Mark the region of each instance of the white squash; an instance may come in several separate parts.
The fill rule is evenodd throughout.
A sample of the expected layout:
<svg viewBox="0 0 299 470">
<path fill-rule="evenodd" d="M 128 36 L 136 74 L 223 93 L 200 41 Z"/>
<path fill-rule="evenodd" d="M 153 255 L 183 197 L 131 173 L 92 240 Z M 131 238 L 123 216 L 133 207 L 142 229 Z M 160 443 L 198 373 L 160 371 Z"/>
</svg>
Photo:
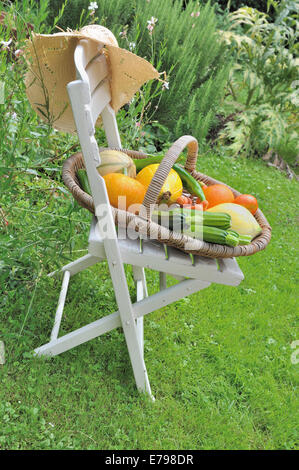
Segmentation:
<svg viewBox="0 0 299 470">
<path fill-rule="evenodd" d="M 221 212 L 229 214 L 231 217 L 231 229 L 237 232 L 242 235 L 249 235 L 253 238 L 260 234 L 262 230 L 260 226 L 254 217 L 249 210 L 242 206 L 238 204 L 232 203 L 224 203 L 214 206 L 207 211 L 210 212 Z"/>
<path fill-rule="evenodd" d="M 136 168 L 134 163 L 132 159 L 126 154 L 120 151 L 114 150 L 105 150 L 100 153 L 101 164 L 97 169 L 101 176 L 111 173 L 122 173 L 133 178 L 137 177 L 136 176 Z"/>
</svg>

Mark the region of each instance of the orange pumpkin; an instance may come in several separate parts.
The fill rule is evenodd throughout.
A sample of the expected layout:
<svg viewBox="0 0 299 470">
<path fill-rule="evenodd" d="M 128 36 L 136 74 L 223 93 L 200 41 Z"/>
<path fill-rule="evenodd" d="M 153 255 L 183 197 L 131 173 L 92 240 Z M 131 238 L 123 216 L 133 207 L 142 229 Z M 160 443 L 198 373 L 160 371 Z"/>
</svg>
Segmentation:
<svg viewBox="0 0 299 470">
<path fill-rule="evenodd" d="M 120 173 L 110 173 L 103 176 L 105 181 L 109 199 L 110 203 L 113 207 L 133 212 L 135 213 L 138 212 L 138 207 L 143 201 L 146 191 L 145 186 L 135 179 Z M 125 199 L 119 199 L 122 195 Z"/>
</svg>

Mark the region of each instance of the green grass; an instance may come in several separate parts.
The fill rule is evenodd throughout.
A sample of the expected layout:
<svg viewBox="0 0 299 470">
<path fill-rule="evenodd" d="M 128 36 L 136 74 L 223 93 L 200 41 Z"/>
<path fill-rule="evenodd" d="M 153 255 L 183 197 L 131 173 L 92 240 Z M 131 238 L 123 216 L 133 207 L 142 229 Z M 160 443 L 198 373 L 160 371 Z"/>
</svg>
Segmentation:
<svg viewBox="0 0 299 470">
<path fill-rule="evenodd" d="M 46 276 L 48 272 L 85 253 L 88 230 L 89 214 L 74 206 L 70 197 L 59 190 L 51 191 L 52 180 L 31 175 L 16 175 L 13 184 L 19 190 L 8 192 L 6 199 L 10 212 L 5 214 L 10 224 L 3 231 L 4 262 L 2 260 L 0 335 L 6 346 L 6 364 L 0 366 L 0 449 L 291 449 L 298 448 L 298 365 L 291 362 L 291 342 L 299 338 L 296 322 L 298 314 L 296 273 L 298 217 L 296 203 L 298 184 L 287 180 L 282 174 L 258 161 L 226 158 L 208 154 L 199 159 L 200 170 L 229 184 L 242 192 L 254 194 L 273 228 L 273 238 L 266 250 L 251 257 L 238 258 L 246 279 L 237 288 L 215 285 L 145 317 L 145 360 L 156 403 L 137 392 L 123 334 L 119 329 L 52 359 L 34 358 L 30 351 L 48 341 L 61 283 Z M 62 333 L 84 325 L 116 309 L 108 267 L 104 262 L 76 276 L 71 281 L 62 327 Z M 159 282 L 157 273 L 147 272 L 149 293 L 157 291 Z M 126 267 L 133 301 L 134 293 L 131 268 Z M 176 282 L 169 277 L 169 285 Z"/>
</svg>

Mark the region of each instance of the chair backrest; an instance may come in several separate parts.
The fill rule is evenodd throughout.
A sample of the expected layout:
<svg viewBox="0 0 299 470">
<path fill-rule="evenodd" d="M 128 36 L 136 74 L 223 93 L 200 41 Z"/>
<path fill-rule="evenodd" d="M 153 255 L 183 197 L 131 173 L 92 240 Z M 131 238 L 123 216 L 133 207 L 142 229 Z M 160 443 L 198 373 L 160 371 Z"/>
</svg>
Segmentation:
<svg viewBox="0 0 299 470">
<path fill-rule="evenodd" d="M 109 147 L 121 148 L 121 143 L 114 111 L 110 105 L 111 97 L 107 62 L 101 45 L 89 40 L 80 40 L 75 50 L 74 59 L 77 79 L 67 85 L 67 89 L 71 104 L 74 118 L 91 189 L 95 205 L 106 203 L 108 200 L 103 179 L 99 176 L 96 170 L 100 163 L 99 149 L 95 137 L 95 125 L 100 115 L 102 120 L 103 126 Z"/>
<path fill-rule="evenodd" d="M 101 229 L 100 223 L 99 228 L 102 238 L 110 241 L 112 238 L 116 243 L 117 237 L 113 217 L 104 179 L 98 173 L 97 168 L 100 164 L 100 160 L 99 149 L 95 137 L 95 124 L 100 115 L 101 116 L 107 140 L 108 147 L 121 148 L 121 144 L 115 114 L 110 105 L 111 97 L 109 82 L 107 62 L 101 46 L 92 41 L 84 40 L 80 40 L 75 50 L 74 57 L 77 79 L 68 84 L 67 88 L 86 169 L 89 182 L 98 220 L 105 218 L 105 234 Z M 111 244 L 116 248 L 114 243 Z"/>
<path fill-rule="evenodd" d="M 99 149 L 95 137 L 95 124 L 99 115 L 101 115 L 109 147 L 121 148 L 121 145 L 114 112 L 109 104 L 111 99 L 108 77 L 108 71 L 105 56 L 100 52 L 102 48 L 87 40 L 81 40 L 75 50 L 74 56 L 77 73 L 77 80 L 69 83 L 67 88 L 84 159 L 95 208 L 95 212 L 98 222 L 97 226 L 103 242 L 118 305 L 122 305 L 125 315 L 133 315 L 130 297 L 113 217 L 104 179 L 99 175 L 97 168 L 100 164 Z M 128 324 L 131 318 L 126 320 Z M 133 327 L 137 327 L 133 321 Z"/>
</svg>

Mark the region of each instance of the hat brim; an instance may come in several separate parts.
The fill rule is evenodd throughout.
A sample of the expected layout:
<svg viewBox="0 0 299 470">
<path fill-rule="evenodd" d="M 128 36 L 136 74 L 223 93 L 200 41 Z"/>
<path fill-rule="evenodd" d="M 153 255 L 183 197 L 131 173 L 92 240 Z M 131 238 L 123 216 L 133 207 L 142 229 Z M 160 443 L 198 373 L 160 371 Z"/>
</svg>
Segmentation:
<svg viewBox="0 0 299 470">
<path fill-rule="evenodd" d="M 72 133 L 76 130 L 66 86 L 70 82 L 76 79 L 76 73 L 74 61 L 74 55 L 75 49 L 80 39 L 88 39 L 102 45 L 104 42 L 79 32 L 68 32 L 51 35 L 45 35 L 33 34 L 27 45 L 26 54 L 28 69 L 25 79 L 27 96 L 32 106 L 40 117 L 48 122 L 58 130 Z M 134 95 L 146 81 L 160 77 L 158 71 L 146 60 L 129 51 L 110 44 L 103 44 L 108 63 L 111 94 L 111 105 L 115 112 L 131 100 Z"/>
</svg>

